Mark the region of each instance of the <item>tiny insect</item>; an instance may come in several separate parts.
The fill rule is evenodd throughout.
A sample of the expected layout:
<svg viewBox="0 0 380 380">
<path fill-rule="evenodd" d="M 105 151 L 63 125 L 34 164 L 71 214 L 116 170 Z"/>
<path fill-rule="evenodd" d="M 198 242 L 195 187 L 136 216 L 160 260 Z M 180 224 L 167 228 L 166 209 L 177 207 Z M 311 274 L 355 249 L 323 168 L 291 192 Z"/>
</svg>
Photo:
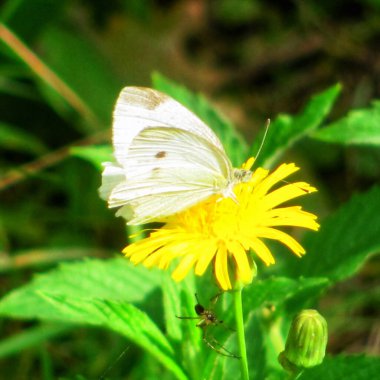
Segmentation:
<svg viewBox="0 0 380 380">
<path fill-rule="evenodd" d="M 197 303 L 194 308 L 197 315 L 196 317 L 184 316 L 176 316 L 177 318 L 182 319 L 199 320 L 196 326 L 202 330 L 202 338 L 205 344 L 210 348 L 219 354 L 228 357 L 239 359 L 240 357 L 226 349 L 226 348 L 213 337 L 208 334 L 209 327 L 218 325 L 223 324 L 223 320 L 218 319 L 213 309 L 219 297 L 223 293 L 219 293 L 210 299 L 211 305 L 207 310 L 204 306 L 202 306 L 198 298 L 197 294 L 195 294 L 196 299 Z M 228 329 L 233 331 L 232 329 L 226 328 Z"/>
</svg>

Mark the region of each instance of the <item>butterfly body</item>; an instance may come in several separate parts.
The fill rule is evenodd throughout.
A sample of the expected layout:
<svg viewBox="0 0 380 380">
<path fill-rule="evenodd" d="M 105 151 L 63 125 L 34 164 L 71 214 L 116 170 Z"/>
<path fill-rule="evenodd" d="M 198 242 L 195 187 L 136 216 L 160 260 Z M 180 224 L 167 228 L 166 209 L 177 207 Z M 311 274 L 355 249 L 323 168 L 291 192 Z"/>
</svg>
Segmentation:
<svg viewBox="0 0 380 380">
<path fill-rule="evenodd" d="M 235 199 L 233 188 L 236 183 L 248 181 L 252 172 L 233 168 L 219 140 L 212 130 L 191 112 L 170 97 L 151 89 L 135 87 L 126 87 L 121 93 L 115 107 L 113 129 L 113 141 L 116 163 L 105 163 L 100 193 L 103 198 L 108 200 L 109 207 L 121 207 L 116 214 L 125 217 L 129 224 L 139 224 L 155 221 L 161 221 L 167 217 L 194 205 L 215 194 Z"/>
</svg>

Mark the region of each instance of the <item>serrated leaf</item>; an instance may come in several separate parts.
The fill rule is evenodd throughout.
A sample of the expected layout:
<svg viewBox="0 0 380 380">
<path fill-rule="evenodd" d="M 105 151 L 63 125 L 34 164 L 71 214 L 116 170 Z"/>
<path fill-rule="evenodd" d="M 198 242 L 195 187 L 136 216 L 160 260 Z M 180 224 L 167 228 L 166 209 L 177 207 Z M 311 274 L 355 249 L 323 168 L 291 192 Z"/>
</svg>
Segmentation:
<svg viewBox="0 0 380 380">
<path fill-rule="evenodd" d="M 243 295 L 244 303 L 244 309 L 247 314 L 251 311 L 259 308 L 267 304 L 271 304 L 277 308 L 281 306 L 285 306 L 296 298 L 305 293 L 310 294 L 318 294 L 329 285 L 329 281 L 325 278 L 302 278 L 294 279 L 282 277 L 274 277 L 263 280 L 255 280 L 249 287 L 245 288 Z M 302 308 L 302 303 L 300 303 L 298 308 Z"/>
<path fill-rule="evenodd" d="M 2 299 L 0 303 L 0 315 L 21 318 L 34 318 L 102 326 L 113 330 L 129 338 L 149 352 L 175 375 L 179 379 L 188 379 L 175 361 L 173 349 L 163 334 L 148 316 L 130 303 L 142 301 L 154 289 L 160 284 L 160 277 L 157 272 L 147 270 L 142 267 L 135 267 L 126 260 L 119 259 L 105 261 L 97 260 L 89 260 L 79 263 L 65 263 L 59 268 L 37 277 L 30 283 L 12 292 Z"/>
<path fill-rule="evenodd" d="M 170 80 L 158 73 L 154 73 L 152 79 L 154 88 L 165 93 L 175 99 L 193 112 L 211 128 L 212 128 L 221 140 L 226 152 L 234 166 L 240 166 L 247 158 L 248 146 L 244 140 L 231 123 L 224 118 L 217 112 L 215 108 L 211 106 L 204 96 L 200 94 L 194 94 L 185 88 Z"/>
<path fill-rule="evenodd" d="M 61 319 L 68 322 L 81 323 L 105 327 L 113 330 L 123 335 L 147 351 L 159 361 L 180 380 L 187 380 L 187 377 L 175 359 L 175 354 L 173 349 L 169 342 L 154 322 L 144 313 L 131 304 L 99 299 L 92 299 L 72 297 L 68 297 L 40 292 L 40 297 L 46 300 L 57 313 Z"/>
<path fill-rule="evenodd" d="M 378 379 L 380 372 L 380 358 L 376 357 L 370 357 L 362 355 L 358 356 L 352 355 L 339 355 L 341 356 L 330 357 L 326 357 L 323 363 L 316 367 L 304 371 L 296 380 L 342 380 L 340 379 L 349 380 L 361 380 Z"/>
<path fill-rule="evenodd" d="M 105 261 L 90 259 L 77 263 L 63 263 L 59 268 L 35 277 L 30 283 L 9 293 L 0 302 L 0 315 L 21 318 L 36 318 L 48 320 L 56 320 L 61 318 L 48 302 L 40 297 L 41 292 L 67 297 L 82 297 L 89 300 L 94 299 L 101 299 L 130 302 L 140 302 L 159 285 L 160 277 L 157 272 L 148 270 L 141 266 L 135 267 L 124 259 L 119 258 Z"/>
<path fill-rule="evenodd" d="M 312 97 L 302 111 L 297 116 L 280 115 L 271 123 L 262 149 L 255 165 L 267 167 L 271 167 L 288 148 L 303 137 L 309 134 L 319 126 L 331 109 L 335 101 L 341 90 L 341 86 L 338 84 L 331 87 L 325 91 Z M 250 149 L 251 155 L 256 155 L 263 138 L 263 133 L 256 138 L 254 143 Z"/>
<path fill-rule="evenodd" d="M 94 165 L 97 169 L 102 170 L 102 163 L 106 162 L 110 162 L 114 160 L 113 156 L 112 147 L 108 145 L 104 145 L 102 146 L 97 146 L 75 147 L 70 149 L 70 153 L 74 156 L 85 160 Z"/>
<path fill-rule="evenodd" d="M 348 145 L 380 145 L 380 101 L 374 101 L 370 108 L 354 110 L 349 112 L 347 116 L 313 133 L 312 137 L 326 142 L 337 143 Z"/>
<path fill-rule="evenodd" d="M 341 280 L 351 276 L 357 272 L 369 256 L 380 251 L 380 217 L 379 213 L 380 205 L 380 187 L 375 187 L 368 192 L 356 195 L 336 212 L 321 223 L 321 230 L 317 233 L 309 234 L 303 243 L 307 253 L 302 259 L 289 263 L 289 273 L 294 276 L 328 277 L 332 281 Z"/>
</svg>

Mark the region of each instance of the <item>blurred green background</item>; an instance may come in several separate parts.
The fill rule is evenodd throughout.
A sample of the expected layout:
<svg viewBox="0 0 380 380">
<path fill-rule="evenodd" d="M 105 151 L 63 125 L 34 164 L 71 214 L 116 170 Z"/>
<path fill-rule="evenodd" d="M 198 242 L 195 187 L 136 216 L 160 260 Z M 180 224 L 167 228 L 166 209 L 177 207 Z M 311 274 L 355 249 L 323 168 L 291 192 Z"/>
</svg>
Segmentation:
<svg viewBox="0 0 380 380">
<path fill-rule="evenodd" d="M 100 184 L 100 169 L 71 154 L 73 145 L 109 144 L 112 107 L 119 91 L 125 85 L 151 86 L 151 73 L 157 71 L 194 91 L 204 93 L 238 128 L 250 143 L 267 118 L 274 118 L 280 113 L 297 113 L 312 95 L 338 82 L 343 85 L 343 91 L 328 120 L 333 122 L 353 108 L 364 108 L 380 95 L 380 0 L 332 1 L 194 0 L 92 0 L 10 0 L 1 2 L 0 11 L 0 191 L 0 251 L 1 295 L 25 283 L 36 273 L 44 271 L 65 260 L 76 260 L 88 257 L 112 258 L 126 243 L 124 223 L 98 198 L 97 190 Z M 89 328 L 68 329 L 52 327 L 49 340 L 35 347 L 24 342 L 12 350 L 0 345 L 0 379 L 43 378 L 73 378 L 77 374 L 98 379 L 113 363 L 129 342 L 113 333 Z M 378 148 L 367 146 L 342 146 L 320 143 L 306 139 L 289 152 L 284 161 L 293 160 L 302 167 L 303 175 L 320 190 L 311 209 L 323 217 L 357 192 L 369 189 L 380 177 L 380 153 Z M 372 258 L 356 277 L 336 287 L 325 296 L 320 308 L 330 322 L 329 352 L 379 354 L 380 326 L 378 322 L 380 293 L 379 279 L 380 263 L 379 258 Z M 140 351 L 131 347 L 127 359 L 118 361 L 107 374 L 110 378 L 127 378 Z M 8 338 L 24 331 L 36 323 L 1 319 L 0 325 L 1 338 Z M 147 307 L 154 310 L 155 302 L 153 298 Z"/>
</svg>

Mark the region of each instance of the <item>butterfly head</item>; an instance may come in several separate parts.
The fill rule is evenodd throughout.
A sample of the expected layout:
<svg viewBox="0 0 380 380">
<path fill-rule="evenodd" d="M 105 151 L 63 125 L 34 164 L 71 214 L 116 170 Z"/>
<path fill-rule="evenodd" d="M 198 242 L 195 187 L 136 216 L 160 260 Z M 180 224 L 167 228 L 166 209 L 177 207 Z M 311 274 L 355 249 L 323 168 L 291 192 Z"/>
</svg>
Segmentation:
<svg viewBox="0 0 380 380">
<path fill-rule="evenodd" d="M 248 182 L 252 177 L 253 172 L 249 170 L 243 169 L 234 169 L 233 174 L 233 178 L 235 183 L 239 183 L 244 182 L 242 183 Z"/>
<path fill-rule="evenodd" d="M 233 200 L 237 203 L 238 203 L 238 201 L 234 192 L 234 188 L 236 184 L 242 183 L 249 182 L 253 174 L 254 173 L 249 170 L 245 169 L 238 169 L 234 168 L 232 173 L 232 177 L 233 178 L 228 181 L 227 186 L 222 189 L 221 193 L 224 198 L 230 198 Z"/>
</svg>

